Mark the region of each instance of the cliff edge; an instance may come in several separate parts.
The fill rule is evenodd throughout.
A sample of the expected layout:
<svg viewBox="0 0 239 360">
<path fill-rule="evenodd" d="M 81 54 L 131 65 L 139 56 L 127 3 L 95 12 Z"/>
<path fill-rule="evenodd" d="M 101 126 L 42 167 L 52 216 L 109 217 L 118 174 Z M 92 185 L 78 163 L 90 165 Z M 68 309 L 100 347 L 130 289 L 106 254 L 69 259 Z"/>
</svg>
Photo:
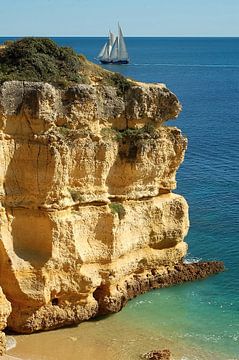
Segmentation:
<svg viewBox="0 0 239 360">
<path fill-rule="evenodd" d="M 125 79 L 118 75 L 106 71 L 85 61 L 89 83 L 72 84 L 62 87 L 44 82 L 4 81 L 0 89 L 0 284 L 12 308 L 8 321 L 8 327 L 16 332 L 29 333 L 40 330 L 46 330 L 81 322 L 97 315 L 119 311 L 128 299 L 151 288 L 166 286 L 174 283 L 203 277 L 213 272 L 221 271 L 222 265 L 214 264 L 214 270 L 206 266 L 191 267 L 181 263 L 187 251 L 187 244 L 183 241 L 189 229 L 188 206 L 183 197 L 172 192 L 176 187 L 175 173 L 183 160 L 188 141 L 177 128 L 163 125 L 165 121 L 178 116 L 181 106 L 176 97 L 162 84 L 145 84 Z"/>
</svg>

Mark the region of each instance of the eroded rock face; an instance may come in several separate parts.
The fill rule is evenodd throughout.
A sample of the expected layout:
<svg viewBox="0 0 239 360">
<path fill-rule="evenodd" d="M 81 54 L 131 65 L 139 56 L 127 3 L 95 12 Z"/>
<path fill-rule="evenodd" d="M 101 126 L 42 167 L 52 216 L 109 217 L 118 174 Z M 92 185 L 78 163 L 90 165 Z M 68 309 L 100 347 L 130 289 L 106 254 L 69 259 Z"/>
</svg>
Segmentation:
<svg viewBox="0 0 239 360">
<path fill-rule="evenodd" d="M 163 85 L 134 83 L 124 94 L 112 86 L 79 85 L 63 90 L 57 89 L 47 83 L 5 82 L 0 89 L 0 202 L 0 284 L 12 306 L 12 312 L 8 319 L 8 326 L 15 331 L 29 333 L 34 331 L 54 328 L 83 321 L 103 312 L 103 304 L 107 312 L 119 310 L 125 303 L 122 299 L 125 284 L 130 284 L 135 276 L 144 279 L 145 274 L 168 274 L 180 262 L 188 250 L 184 239 L 189 228 L 187 202 L 180 196 L 172 193 L 176 186 L 176 172 L 184 157 L 187 141 L 178 128 L 162 126 L 163 122 L 177 116 L 181 107 L 176 97 Z M 118 306 L 105 305 L 107 301 Z"/>
<path fill-rule="evenodd" d="M 1 286 L 0 288 L 0 355 L 2 355 L 5 353 L 6 349 L 6 340 L 5 335 L 1 330 L 5 329 L 5 328 L 7 325 L 7 319 L 11 312 L 11 306 L 9 300 L 8 302 L 3 292 Z"/>
</svg>

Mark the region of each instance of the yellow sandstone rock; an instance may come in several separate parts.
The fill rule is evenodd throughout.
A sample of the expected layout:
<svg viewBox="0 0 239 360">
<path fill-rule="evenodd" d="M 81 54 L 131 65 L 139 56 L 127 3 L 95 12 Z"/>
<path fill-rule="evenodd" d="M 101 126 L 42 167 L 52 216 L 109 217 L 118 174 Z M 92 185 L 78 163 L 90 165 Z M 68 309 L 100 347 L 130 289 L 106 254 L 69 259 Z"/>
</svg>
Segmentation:
<svg viewBox="0 0 239 360">
<path fill-rule="evenodd" d="M 136 281 L 146 281 L 148 275 L 166 276 L 185 256 L 187 249 L 184 239 L 189 228 L 187 203 L 181 196 L 171 193 L 176 187 L 176 172 L 184 158 L 187 142 L 178 128 L 163 126 L 163 122 L 177 116 L 181 107 L 176 97 L 164 85 L 135 83 L 123 94 L 111 86 L 79 85 L 63 90 L 48 84 L 13 81 L 4 83 L 0 90 L 0 285 L 12 306 L 12 311 L 8 319 L 8 326 L 15 331 L 29 333 L 34 331 L 54 328 L 79 322 L 105 312 L 118 311 L 127 299 L 127 285 L 132 293 Z"/>
<path fill-rule="evenodd" d="M 3 292 L 1 286 L 0 288 L 0 355 L 2 355 L 5 353 L 6 347 L 6 340 L 5 335 L 1 330 L 3 330 L 7 325 L 7 319 L 11 311 L 11 306 L 9 300 L 8 302 Z"/>
</svg>

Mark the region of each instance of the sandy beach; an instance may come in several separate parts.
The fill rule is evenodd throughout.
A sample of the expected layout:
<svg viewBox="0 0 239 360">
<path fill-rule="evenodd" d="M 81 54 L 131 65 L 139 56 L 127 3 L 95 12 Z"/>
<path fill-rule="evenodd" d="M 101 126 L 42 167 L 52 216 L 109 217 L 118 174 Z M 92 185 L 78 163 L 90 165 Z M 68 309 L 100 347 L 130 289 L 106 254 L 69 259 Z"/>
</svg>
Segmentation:
<svg viewBox="0 0 239 360">
<path fill-rule="evenodd" d="M 14 336 L 17 343 L 16 347 L 8 351 L 7 356 L 2 359 L 7 360 L 7 359 L 40 360 L 61 360 L 64 353 L 64 360 L 89 360 L 93 359 L 98 360 L 135 360 L 140 359 L 140 355 L 154 349 L 162 349 L 167 348 L 171 350 L 174 360 L 223 360 L 227 359 L 223 355 L 207 352 L 202 349 L 191 346 L 185 343 L 180 339 L 168 340 L 160 332 L 145 330 L 143 326 L 126 323 L 117 314 L 99 320 L 86 322 L 81 324 L 77 327 L 68 328 L 28 335 L 18 335 Z"/>
</svg>

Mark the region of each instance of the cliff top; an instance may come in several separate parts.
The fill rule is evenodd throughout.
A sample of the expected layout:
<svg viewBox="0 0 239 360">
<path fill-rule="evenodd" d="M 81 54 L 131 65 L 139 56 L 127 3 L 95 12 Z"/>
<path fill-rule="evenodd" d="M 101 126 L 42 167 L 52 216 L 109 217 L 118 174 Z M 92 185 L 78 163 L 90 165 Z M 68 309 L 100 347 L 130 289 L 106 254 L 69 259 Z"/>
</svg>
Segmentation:
<svg viewBox="0 0 239 360">
<path fill-rule="evenodd" d="M 82 55 L 78 55 L 70 48 L 58 46 L 54 41 L 46 38 L 24 38 L 14 42 L 7 42 L 0 50 L 0 121 L 2 116 L 2 127 L 8 132 L 22 134 L 22 130 L 14 128 L 20 123 L 10 121 L 9 128 L 4 122 L 10 116 L 16 116 L 27 121 L 31 118 L 38 119 L 40 128 L 34 129 L 36 133 L 46 131 L 53 126 L 65 126 L 71 129 L 86 127 L 96 130 L 102 127 L 112 127 L 119 130 L 141 128 L 152 122 L 156 128 L 166 121 L 177 117 L 181 110 L 181 106 L 176 96 L 166 88 L 165 84 L 145 84 L 128 79 L 120 74 L 108 71 L 97 65 L 90 62 Z"/>
<path fill-rule="evenodd" d="M 58 87 L 66 87 L 75 84 L 93 84 L 98 83 L 104 85 L 110 85 L 118 88 L 122 91 L 127 90 L 131 82 L 118 73 L 114 73 L 103 69 L 101 67 L 90 62 L 82 55 L 78 55 L 72 48 L 58 46 L 53 40 L 46 38 L 25 38 L 15 41 L 7 41 L 4 46 L 0 46 L 0 84 L 6 81 L 17 80 L 23 81 L 46 82 L 50 83 Z"/>
</svg>

